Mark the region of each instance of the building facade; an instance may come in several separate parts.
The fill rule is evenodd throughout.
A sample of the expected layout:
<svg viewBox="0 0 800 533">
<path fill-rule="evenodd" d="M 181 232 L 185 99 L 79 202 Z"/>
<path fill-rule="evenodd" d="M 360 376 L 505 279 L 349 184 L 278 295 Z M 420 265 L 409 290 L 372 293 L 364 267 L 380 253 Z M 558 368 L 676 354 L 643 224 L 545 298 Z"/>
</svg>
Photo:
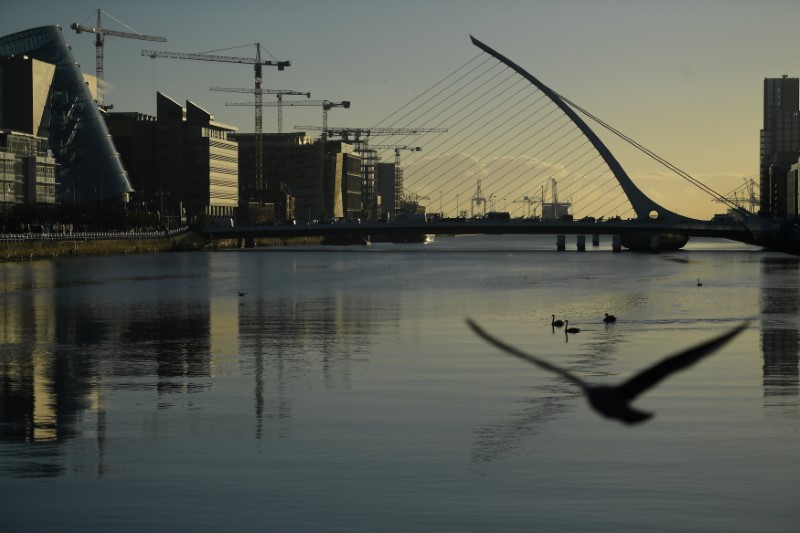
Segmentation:
<svg viewBox="0 0 800 533">
<path fill-rule="evenodd" d="M 236 127 L 217 122 L 214 116 L 191 102 L 186 102 L 186 119 L 184 125 L 184 146 L 185 152 L 183 182 L 184 197 L 187 210 L 191 213 L 201 213 L 209 217 L 234 218 L 239 204 L 238 151 L 237 142 L 230 137 L 238 131 Z"/>
<path fill-rule="evenodd" d="M 55 65 L 34 59 L 25 55 L 0 58 L 0 127 L 46 138 L 48 131 L 49 118 L 45 114 L 48 109 L 48 98 L 55 72 Z"/>
<path fill-rule="evenodd" d="M 56 201 L 56 165 L 55 160 L 47 148 L 47 139 L 4 129 L 0 134 L 0 212 L 7 214 L 17 205 L 23 204 L 28 205 L 53 206 Z"/>
<path fill-rule="evenodd" d="M 788 198 L 789 190 L 788 183 L 790 167 L 797 162 L 800 155 L 800 80 L 785 75 L 780 78 L 768 78 L 764 80 L 763 127 L 760 133 L 760 214 L 764 217 L 786 219 L 789 215 L 786 207 L 792 203 Z"/>
<path fill-rule="evenodd" d="M 394 163 L 377 163 L 375 172 L 376 180 L 376 189 L 381 199 L 383 218 L 387 220 L 393 220 L 401 209 L 400 202 L 401 198 L 397 198 L 397 182 L 402 180 L 402 169 L 397 167 Z"/>
<path fill-rule="evenodd" d="M 25 57 L 53 65 L 52 79 L 48 85 L 42 69 L 33 63 L 33 73 L 28 80 L 15 74 L 12 82 L 8 81 L 10 73 L 3 67 L 3 102 L 24 102 L 26 108 L 31 107 L 30 121 L 24 116 L 28 111 L 18 114 L 4 106 L 3 121 L 12 120 L 16 129 L 24 123 L 23 133 L 46 138 L 57 163 L 57 199 L 63 203 L 98 204 L 104 201 L 126 203 L 132 188 L 97 104 L 75 60 L 59 26 L 45 26 L 27 30 L 0 38 L 0 56 L 21 58 Z"/>
<path fill-rule="evenodd" d="M 800 219 L 800 212 L 798 212 L 800 205 L 798 196 L 800 195 L 800 190 L 798 190 L 798 179 L 800 176 L 800 161 L 798 161 L 791 165 L 787 174 L 786 183 L 786 220 L 797 221 Z"/>
<path fill-rule="evenodd" d="M 191 102 L 187 102 L 185 107 L 159 92 L 157 98 L 157 117 L 136 113 L 108 113 L 106 118 L 110 132 L 129 171 L 134 189 L 131 208 L 160 213 L 172 221 L 188 222 L 203 217 L 216 217 L 234 218 L 238 207 L 238 149 L 236 141 L 228 137 L 236 132 L 235 127 L 216 122 L 213 115 Z"/>
<path fill-rule="evenodd" d="M 155 116 L 134 112 L 113 112 L 105 115 L 107 125 L 127 172 L 133 189 L 129 204 L 131 210 L 143 212 L 148 211 L 153 212 L 158 210 L 158 204 L 156 195 L 159 190 L 160 184 L 157 179 L 156 163 L 157 135 L 157 120 Z"/>
<path fill-rule="evenodd" d="M 342 141 L 326 141 L 326 161 L 328 165 L 325 174 L 325 179 L 328 184 L 329 196 L 335 208 L 330 211 L 332 217 L 338 219 L 353 220 L 360 217 L 362 213 L 362 160 L 359 154 L 355 152 L 355 145 Z"/>
<path fill-rule="evenodd" d="M 277 216 L 295 218 L 300 221 L 317 221 L 330 219 L 357 218 L 361 210 L 361 161 L 351 144 L 337 141 L 322 142 L 301 132 L 288 133 L 262 133 L 262 162 L 264 191 L 256 191 L 255 164 L 256 143 L 255 134 L 236 134 L 239 145 L 239 172 L 241 177 L 240 202 L 274 202 Z M 294 205 L 293 217 L 281 202 Z"/>
</svg>

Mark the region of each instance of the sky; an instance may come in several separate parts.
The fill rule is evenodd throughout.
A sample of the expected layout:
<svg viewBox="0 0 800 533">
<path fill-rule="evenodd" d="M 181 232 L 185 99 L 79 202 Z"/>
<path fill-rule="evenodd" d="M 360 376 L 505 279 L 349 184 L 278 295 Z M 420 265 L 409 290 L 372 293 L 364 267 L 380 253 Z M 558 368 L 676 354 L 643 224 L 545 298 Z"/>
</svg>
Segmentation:
<svg viewBox="0 0 800 533">
<path fill-rule="evenodd" d="M 478 54 L 468 37 L 472 34 L 556 90 L 723 195 L 741 186 L 744 178 L 758 181 L 759 133 L 762 123 L 763 78 L 800 75 L 800 49 L 796 26 L 800 16 L 800 3 L 795 0 L 709 0 L 683 1 L 619 0 L 497 1 L 453 0 L 305 0 L 301 2 L 247 1 L 107 1 L 100 5 L 95 2 L 43 0 L 33 3 L 12 2 L 2 8 L 0 36 L 44 25 L 60 24 L 83 71 L 94 74 L 95 59 L 94 35 L 76 33 L 68 27 L 73 21 L 93 26 L 98 7 L 140 33 L 167 37 L 167 43 L 107 37 L 105 51 L 106 102 L 117 111 L 155 112 L 156 90 L 180 102 L 191 101 L 213 113 L 218 121 L 252 132 L 254 115 L 251 108 L 226 106 L 226 102 L 244 101 L 241 95 L 208 91 L 209 86 L 253 88 L 253 67 L 236 64 L 144 58 L 142 49 L 182 52 L 208 52 L 238 47 L 218 53 L 253 57 L 257 41 L 277 60 L 292 61 L 286 71 L 264 66 L 264 87 L 311 92 L 311 98 L 351 102 L 351 109 L 332 109 L 329 114 L 329 126 L 373 126 Z M 664 168 L 651 160 L 611 147 L 624 169 L 647 194 L 670 209 L 703 219 L 725 209 L 703 193 L 664 175 Z M 321 109 L 314 107 L 284 108 L 284 131 L 292 131 L 295 125 L 321 125 Z M 274 108 L 264 108 L 264 131 L 276 131 L 277 117 Z M 109 29 L 128 30 L 104 15 L 103 25 Z"/>
</svg>

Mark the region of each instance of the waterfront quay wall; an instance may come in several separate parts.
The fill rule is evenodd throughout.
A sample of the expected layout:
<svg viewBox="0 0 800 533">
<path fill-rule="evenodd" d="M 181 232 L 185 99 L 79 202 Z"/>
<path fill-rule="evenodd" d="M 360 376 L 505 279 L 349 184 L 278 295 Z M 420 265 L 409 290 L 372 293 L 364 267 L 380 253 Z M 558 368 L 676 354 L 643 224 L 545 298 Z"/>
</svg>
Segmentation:
<svg viewBox="0 0 800 533">
<path fill-rule="evenodd" d="M 140 254 L 177 251 L 236 249 L 240 248 L 302 245 L 307 244 L 319 244 L 320 238 L 299 237 L 289 238 L 259 238 L 246 243 L 239 239 L 210 240 L 195 232 L 182 229 L 169 232 L 148 232 L 139 234 L 119 233 L 92 233 L 67 235 L 59 234 L 36 234 L 0 235 L 0 262 L 17 261 L 63 257 L 78 256 Z"/>
</svg>

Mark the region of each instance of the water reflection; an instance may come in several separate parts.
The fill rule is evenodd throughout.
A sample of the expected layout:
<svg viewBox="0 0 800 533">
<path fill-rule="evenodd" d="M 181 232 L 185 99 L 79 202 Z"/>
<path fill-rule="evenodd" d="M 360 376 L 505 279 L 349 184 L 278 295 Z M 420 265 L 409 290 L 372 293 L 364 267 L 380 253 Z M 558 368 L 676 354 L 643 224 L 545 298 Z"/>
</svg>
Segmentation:
<svg viewBox="0 0 800 533">
<path fill-rule="evenodd" d="M 767 416 L 794 418 L 800 416 L 800 293 L 800 258 L 770 255 L 761 259 L 760 301 L 761 325 L 761 349 L 763 361 L 763 385 L 764 405 Z M 521 447 L 523 442 L 540 433 L 544 427 L 572 405 L 568 398 L 582 396 L 559 378 L 552 378 L 543 385 L 534 387 L 533 395 L 523 400 L 526 405 L 508 416 L 504 421 L 492 423 L 475 431 L 472 458 L 473 464 L 491 461 L 513 452 Z M 565 365 L 568 370 L 587 377 L 612 375 L 602 370 L 614 362 L 619 343 L 627 341 L 612 327 L 607 327 L 605 336 L 590 345 L 589 352 L 575 357 L 571 365 Z M 553 334 L 558 334 L 560 330 L 553 329 Z"/>
<path fill-rule="evenodd" d="M 534 387 L 534 395 L 523 400 L 525 405 L 501 422 L 496 422 L 476 430 L 471 455 L 473 465 L 494 461 L 518 450 L 524 442 L 540 433 L 546 425 L 577 404 L 582 408 L 588 407 L 583 392 L 574 385 L 559 377 L 547 375 L 545 384 Z M 594 378 L 603 378 L 615 375 L 607 369 L 616 357 L 620 344 L 626 342 L 613 327 L 605 326 L 597 341 L 587 345 L 588 350 L 573 357 L 564 365 L 564 369 L 572 373 L 585 377 L 590 381 Z M 562 366 L 560 362 L 550 361 L 557 365 Z"/>
<path fill-rule="evenodd" d="M 155 409 L 164 412 L 190 403 L 197 394 L 211 391 L 220 378 L 247 379 L 244 403 L 250 435 L 257 439 L 282 439 L 292 436 L 293 399 L 316 378 L 325 389 L 350 390 L 356 366 L 376 350 L 375 343 L 382 328 L 396 328 L 409 304 L 397 297 L 397 287 L 384 282 L 396 273 L 370 274 L 360 281 L 345 269 L 327 264 L 316 269 L 301 265 L 290 272 L 272 273 L 269 259 L 259 261 L 241 254 L 195 254 L 139 261 L 132 268 L 118 260 L 119 275 L 104 261 L 51 261 L 3 265 L 0 269 L 0 343 L 0 439 L 3 445 L 0 470 L 15 476 L 58 476 L 75 469 L 92 470 L 101 478 L 107 470 L 105 454 L 108 425 L 115 412 L 107 406 L 111 394 L 155 392 Z M 769 416 L 798 417 L 798 361 L 800 294 L 797 277 L 800 265 L 798 258 L 771 256 L 761 260 L 761 301 L 764 405 Z M 508 417 L 475 430 L 472 463 L 485 463 L 512 451 L 578 402 L 583 407 L 579 392 L 552 377 Z M 597 340 L 563 362 L 567 368 L 589 378 L 606 376 L 616 361 L 623 338 L 615 327 L 602 327 Z M 91 467 L 65 463 L 66 442 L 78 438 L 91 440 L 96 448 Z M 238 297 L 238 281 L 279 279 L 279 283 L 247 288 L 247 296 Z M 361 281 L 372 287 L 359 291 Z"/>
<path fill-rule="evenodd" d="M 246 313 L 246 318 L 239 325 L 241 351 L 253 360 L 255 385 L 254 400 L 257 425 L 255 435 L 258 439 L 265 435 L 264 422 L 269 421 L 268 436 L 282 438 L 289 436 L 291 426 L 292 394 L 294 386 L 304 383 L 319 369 L 324 388 L 347 389 L 351 387 L 352 365 L 368 352 L 370 339 L 378 312 L 369 298 L 354 297 L 341 290 L 332 295 L 323 295 L 310 300 L 293 296 L 279 297 L 274 299 L 260 298 L 249 305 L 253 308 Z"/>
<path fill-rule="evenodd" d="M 800 321 L 797 314 L 800 310 L 800 288 L 798 284 L 798 273 L 800 269 L 800 259 L 795 257 L 770 257 L 763 259 L 761 264 L 762 290 L 760 305 L 762 330 L 761 331 L 761 346 L 763 357 L 763 381 L 764 403 L 768 415 L 796 417 L 800 414 L 798 396 L 800 392 L 800 367 L 798 359 L 798 352 Z"/>
<path fill-rule="evenodd" d="M 237 290 L 222 289 L 214 276 L 213 254 L 198 254 L 176 266 L 178 273 L 158 273 L 165 266 L 156 264 L 133 276 L 124 274 L 114 278 L 101 260 L 77 267 L 75 262 L 39 262 L 0 268 L 0 340 L 5 348 L 0 356 L 0 439 L 7 445 L 0 469 L 17 476 L 54 476 L 66 473 L 61 454 L 66 442 L 79 437 L 97 440 L 96 474 L 103 476 L 107 417 L 106 400 L 110 393 L 155 391 L 158 411 L 191 404 L 190 395 L 210 390 L 216 378 L 253 376 L 254 437 L 286 438 L 291 433 L 292 397 L 319 370 L 324 388 L 349 389 L 353 364 L 368 352 L 374 322 L 381 314 L 373 299 L 342 290 L 312 298 L 266 287 L 239 298 Z M 397 310 L 397 303 L 383 302 L 380 308 Z"/>
</svg>

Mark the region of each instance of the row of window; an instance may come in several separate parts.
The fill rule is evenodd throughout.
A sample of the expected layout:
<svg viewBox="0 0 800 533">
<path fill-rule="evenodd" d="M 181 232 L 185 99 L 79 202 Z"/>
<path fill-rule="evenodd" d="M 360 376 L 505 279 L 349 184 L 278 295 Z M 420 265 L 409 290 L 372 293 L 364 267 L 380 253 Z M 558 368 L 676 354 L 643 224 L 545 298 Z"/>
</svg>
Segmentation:
<svg viewBox="0 0 800 533">
<path fill-rule="evenodd" d="M 233 163 L 238 165 L 238 157 L 215 152 L 209 153 L 209 159 L 217 161 L 223 161 Z"/>
</svg>

